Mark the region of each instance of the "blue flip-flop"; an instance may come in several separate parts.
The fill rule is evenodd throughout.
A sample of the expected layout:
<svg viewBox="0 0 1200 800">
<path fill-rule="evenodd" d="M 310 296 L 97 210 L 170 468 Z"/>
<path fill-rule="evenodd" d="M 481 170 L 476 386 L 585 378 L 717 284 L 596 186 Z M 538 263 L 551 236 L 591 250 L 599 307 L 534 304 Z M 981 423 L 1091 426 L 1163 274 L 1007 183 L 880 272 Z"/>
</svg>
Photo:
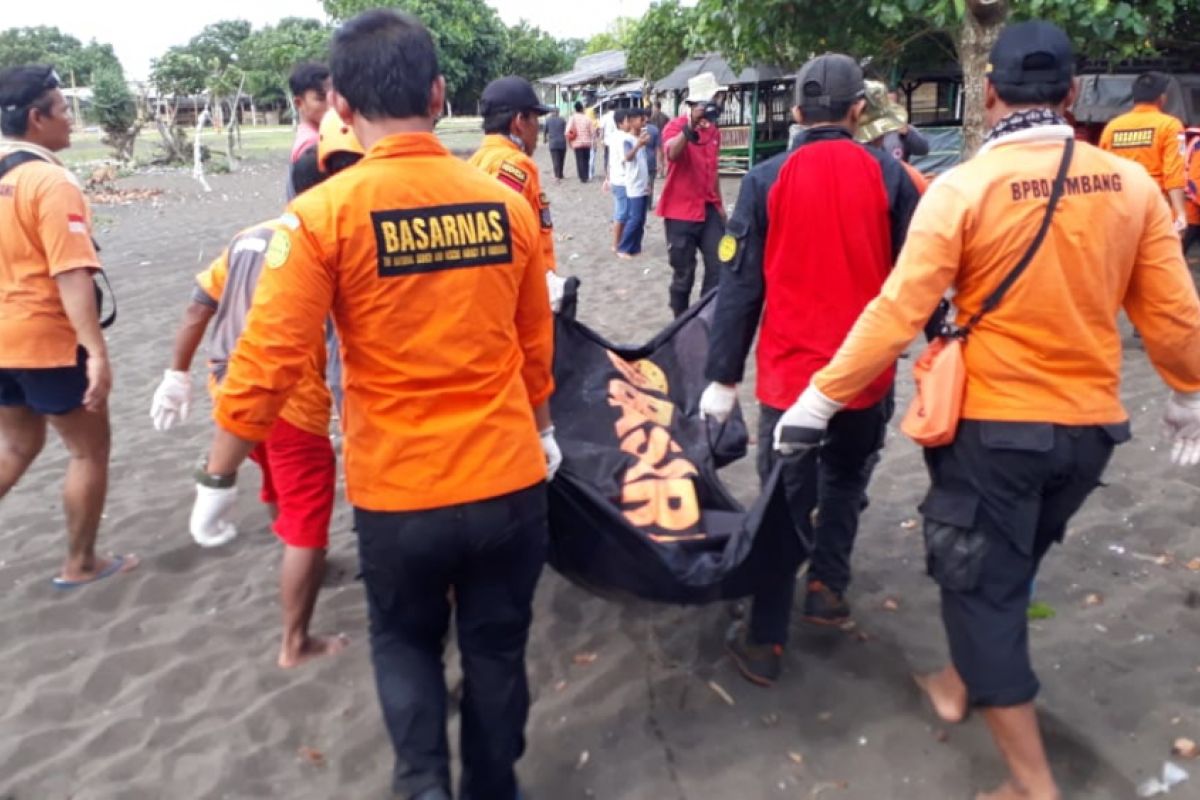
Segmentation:
<svg viewBox="0 0 1200 800">
<path fill-rule="evenodd" d="M 126 562 L 126 555 L 115 555 L 108 566 L 103 570 L 92 577 L 87 579 L 76 581 L 67 580 L 60 577 L 53 578 L 52 583 L 55 588 L 65 590 L 76 588 L 99 581 L 121 572 Z"/>
</svg>

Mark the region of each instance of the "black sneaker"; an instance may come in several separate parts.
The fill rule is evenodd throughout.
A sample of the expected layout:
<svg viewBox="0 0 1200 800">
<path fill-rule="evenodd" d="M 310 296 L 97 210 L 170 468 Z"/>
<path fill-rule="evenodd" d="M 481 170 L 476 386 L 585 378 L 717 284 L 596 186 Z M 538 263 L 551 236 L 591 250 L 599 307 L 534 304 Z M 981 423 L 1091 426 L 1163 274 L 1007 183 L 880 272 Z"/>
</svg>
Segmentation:
<svg viewBox="0 0 1200 800">
<path fill-rule="evenodd" d="M 736 624 L 731 628 L 726 640 L 726 648 L 743 677 L 754 684 L 769 688 L 779 679 L 782 669 L 783 646 L 775 644 L 753 644 L 749 642 L 747 629 L 744 625 Z"/>
<path fill-rule="evenodd" d="M 827 626 L 842 626 L 850 622 L 851 618 L 850 608 L 844 597 L 831 589 L 819 580 L 814 579 L 808 582 L 804 606 L 803 619 L 809 623 Z"/>
</svg>

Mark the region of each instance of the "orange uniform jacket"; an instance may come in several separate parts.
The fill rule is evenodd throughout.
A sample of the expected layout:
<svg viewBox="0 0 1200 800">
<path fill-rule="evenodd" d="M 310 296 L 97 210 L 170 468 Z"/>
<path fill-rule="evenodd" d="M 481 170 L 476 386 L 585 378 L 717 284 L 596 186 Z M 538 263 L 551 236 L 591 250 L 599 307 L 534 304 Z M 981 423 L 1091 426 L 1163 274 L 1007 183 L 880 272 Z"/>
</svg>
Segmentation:
<svg viewBox="0 0 1200 800">
<path fill-rule="evenodd" d="M 1111 120 L 1102 132 L 1100 148 L 1141 164 L 1164 192 L 1184 189 L 1185 183 L 1183 125 L 1178 119 L 1161 111 L 1153 104 L 1137 104 L 1132 111 Z"/>
<path fill-rule="evenodd" d="M 23 143 L 18 146 L 48 161 L 31 161 L 10 170 L 0 182 L 0 368 L 52 368 L 76 365 L 78 339 L 61 301 L 55 276 L 79 268 L 98 268 L 100 264 L 91 237 L 91 211 L 76 178 L 47 150 Z M 0 142 L 0 158 L 16 149 Z"/>
<path fill-rule="evenodd" d="M 1071 425 L 1114 424 L 1128 419 L 1119 399 L 1121 348 L 1116 318 L 1122 307 L 1142 334 L 1146 352 L 1166 382 L 1177 391 L 1200 392 L 1200 302 L 1184 261 L 1167 204 L 1156 185 L 1139 166 L 1078 142 L 1063 197 L 1041 249 L 995 310 L 985 315 L 964 346 L 967 380 L 963 417 L 968 419 L 1043 422 Z M 1040 225 L 1069 126 L 1049 126 L 1012 134 L 985 146 L 976 157 L 935 180 L 919 204 L 898 263 L 875 300 L 865 310 L 831 364 L 814 376 L 813 385 L 835 401 L 849 401 L 892 362 L 922 327 L 947 289 L 955 286 L 958 323 L 963 325 L 1020 259 Z"/>
<path fill-rule="evenodd" d="M 480 149 L 467 161 L 472 165 L 497 178 L 500 182 L 523 195 L 534 212 L 540 226 L 543 263 L 547 271 L 556 271 L 553 224 L 549 201 L 540 184 L 540 175 L 536 163 L 507 136 L 497 135 L 486 135 Z"/>
<path fill-rule="evenodd" d="M 252 309 L 214 408 L 218 425 L 242 439 L 263 440 L 314 349 L 322 346 L 324 321 L 332 309 L 344 360 L 345 464 L 349 501 L 359 508 L 378 511 L 420 510 L 480 500 L 520 490 L 545 479 L 546 467 L 532 411 L 552 394 L 552 321 L 536 222 L 526 202 L 488 176 L 452 156 L 432 133 L 391 135 L 376 143 L 361 161 L 297 198 L 283 218 L 286 227 L 271 240 Z"/>
<path fill-rule="evenodd" d="M 235 236 L 228 248 L 205 270 L 196 277 L 197 293 L 192 299 L 214 309 L 216 314 L 212 325 L 209 366 L 215 395 L 226 370 L 229 357 L 241 335 L 253 300 L 268 246 L 273 236 L 284 225 L 278 219 L 245 230 Z M 320 436 L 328 435 L 330 419 L 331 395 L 324 379 L 326 353 L 324 345 L 312 353 L 305 363 L 295 386 L 280 413 L 281 417 L 299 429 Z"/>
</svg>

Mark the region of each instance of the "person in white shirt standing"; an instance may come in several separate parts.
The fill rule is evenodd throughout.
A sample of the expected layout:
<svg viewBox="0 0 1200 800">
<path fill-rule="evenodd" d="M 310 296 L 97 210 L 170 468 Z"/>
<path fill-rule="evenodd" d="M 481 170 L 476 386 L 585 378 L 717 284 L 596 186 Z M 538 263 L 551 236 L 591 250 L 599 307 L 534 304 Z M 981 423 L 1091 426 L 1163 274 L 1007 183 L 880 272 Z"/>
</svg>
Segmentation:
<svg viewBox="0 0 1200 800">
<path fill-rule="evenodd" d="M 641 252 L 650 192 L 650 177 L 646 148 L 651 144 L 651 135 L 644 129 L 647 111 L 643 108 L 634 108 L 627 111 L 620 140 L 622 148 L 614 154 L 614 158 L 620 158 L 624 167 L 625 192 L 627 200 L 627 211 L 625 225 L 617 247 L 618 258 L 631 259 Z"/>
<path fill-rule="evenodd" d="M 607 114 L 602 123 L 602 132 L 606 164 L 606 179 L 602 188 L 612 193 L 614 202 L 612 250 L 616 252 L 620 243 L 625 226 L 628 220 L 628 200 L 625 187 L 625 167 L 622 154 L 624 133 L 621 129 L 629 109 L 615 109 L 612 113 L 612 125 L 609 126 Z"/>
</svg>

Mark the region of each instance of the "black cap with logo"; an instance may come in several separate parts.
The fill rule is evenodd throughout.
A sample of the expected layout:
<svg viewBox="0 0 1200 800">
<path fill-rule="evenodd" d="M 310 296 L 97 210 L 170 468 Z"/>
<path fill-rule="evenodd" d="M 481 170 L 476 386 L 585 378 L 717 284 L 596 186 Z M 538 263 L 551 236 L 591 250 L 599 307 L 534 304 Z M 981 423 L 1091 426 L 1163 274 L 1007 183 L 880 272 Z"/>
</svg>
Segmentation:
<svg viewBox="0 0 1200 800">
<path fill-rule="evenodd" d="M 1055 85 L 1070 81 L 1074 74 L 1074 56 L 1071 42 L 1063 30 L 1048 22 L 1034 20 L 1009 25 L 1001 33 L 992 50 L 986 75 L 995 84 L 1011 86 Z"/>
<path fill-rule="evenodd" d="M 528 81 L 518 76 L 506 76 L 493 81 L 486 86 L 481 97 L 481 113 L 485 116 L 504 113 L 516 113 L 532 111 L 540 115 L 549 113 L 551 108 L 543 104 Z"/>
<path fill-rule="evenodd" d="M 857 62 L 848 55 L 829 53 L 810 60 L 802 67 L 797 76 L 797 102 L 802 107 L 828 107 L 856 101 L 864 97 L 865 88 L 863 71 Z"/>
</svg>

